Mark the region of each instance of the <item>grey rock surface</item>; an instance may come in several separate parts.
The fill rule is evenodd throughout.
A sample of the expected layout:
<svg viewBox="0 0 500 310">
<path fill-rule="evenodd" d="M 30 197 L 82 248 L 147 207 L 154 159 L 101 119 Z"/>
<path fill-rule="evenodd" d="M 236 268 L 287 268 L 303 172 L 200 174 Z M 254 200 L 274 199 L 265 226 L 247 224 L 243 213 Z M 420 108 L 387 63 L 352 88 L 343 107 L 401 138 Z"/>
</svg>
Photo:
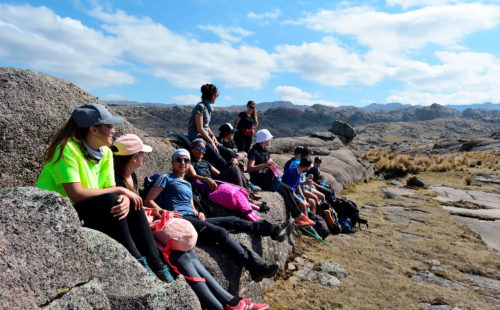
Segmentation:
<svg viewBox="0 0 500 310">
<path fill-rule="evenodd" d="M 82 285 L 73 288 L 66 293 L 60 298 L 55 300 L 43 309 L 53 310 L 72 309 L 90 310 L 97 309 L 112 309 L 110 304 L 97 279 L 94 279 Z"/>
<path fill-rule="evenodd" d="M 446 287 L 458 288 L 465 289 L 466 287 L 460 284 L 451 281 L 445 278 L 439 276 L 429 271 L 418 271 L 416 274 L 411 277 L 412 280 L 416 282 L 433 284 L 441 286 Z"/>
<path fill-rule="evenodd" d="M 460 308 L 448 305 L 436 305 L 425 303 L 421 303 L 420 306 L 421 306 L 423 310 L 461 310 Z"/>
<path fill-rule="evenodd" d="M 331 261 L 325 261 L 321 263 L 321 270 L 340 279 L 344 279 L 348 276 L 348 272 L 339 264 Z"/>
<path fill-rule="evenodd" d="M 348 123 L 341 121 L 337 120 L 336 119 L 332 125 L 332 127 L 328 130 L 332 133 L 339 137 L 339 138 L 344 144 L 345 145 L 349 145 L 356 136 L 356 133 L 354 129 Z"/>
<path fill-rule="evenodd" d="M 36 182 L 42 167 L 44 153 L 53 135 L 69 118 L 73 109 L 84 104 L 97 102 L 105 104 L 94 96 L 82 90 L 72 83 L 39 72 L 22 69 L 0 67 L 0 128 L 0 183 L 0 188 L 18 186 L 33 186 Z M 148 154 L 145 165 L 138 170 L 138 178 L 141 183 L 145 176 L 158 172 L 170 171 L 170 157 L 173 151 L 173 147 L 167 146 L 160 138 L 152 137 L 126 122 L 115 127 L 117 131 L 115 137 L 125 133 L 133 133 L 142 138 L 145 143 L 153 147 L 153 152 Z"/>
<path fill-rule="evenodd" d="M 101 259 L 103 263 L 102 271 L 97 278 L 113 309 L 200 309 L 201 307 L 196 296 L 182 277 L 179 277 L 175 283 L 169 284 L 163 282 L 147 272 L 130 254 L 123 246 L 103 233 L 90 229 L 84 228 L 86 236 Z"/>
<path fill-rule="evenodd" d="M 2 277 L 0 284 L 0 298 L 2 306 L 13 308 L 19 308 L 30 309 L 50 305 L 53 301 L 62 297 L 68 292 L 83 284 L 88 282 L 101 271 L 101 262 L 89 243 L 81 229 L 77 215 L 69 201 L 58 194 L 31 187 L 12 188 L 0 190 L 0 202 L 2 206 L 0 210 L 0 273 Z M 100 304 L 90 295 L 83 296 L 73 292 L 79 298 L 89 298 L 89 304 Z M 100 297 L 96 293 L 95 298 Z"/>
</svg>

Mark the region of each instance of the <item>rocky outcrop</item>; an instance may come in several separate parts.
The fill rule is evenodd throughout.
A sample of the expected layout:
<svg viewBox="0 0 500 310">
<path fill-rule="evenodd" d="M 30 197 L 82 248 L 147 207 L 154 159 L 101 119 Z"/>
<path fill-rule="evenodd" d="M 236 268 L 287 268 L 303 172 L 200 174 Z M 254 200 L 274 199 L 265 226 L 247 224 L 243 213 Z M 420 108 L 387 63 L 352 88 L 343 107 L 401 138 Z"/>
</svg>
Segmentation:
<svg viewBox="0 0 500 310">
<path fill-rule="evenodd" d="M 331 132 L 335 135 L 339 137 L 340 139 L 344 144 L 345 145 L 349 145 L 356 136 L 356 133 L 354 129 L 348 124 L 342 121 L 336 120 L 335 120 L 332 126 L 329 130 Z"/>
<path fill-rule="evenodd" d="M 84 307 L 85 304 L 97 306 L 96 308 L 109 309 L 109 304 L 99 284 L 91 280 L 101 272 L 102 264 L 80 228 L 78 217 L 68 200 L 55 193 L 44 191 L 30 187 L 0 190 L 0 243 L 1 247 L 0 266 L 2 277 L 0 284 L 0 303 L 3 308 L 17 309 L 58 308 L 53 302 L 60 306 L 71 303 L 73 308 Z"/>
<path fill-rule="evenodd" d="M 196 296 L 185 281 L 183 277 L 179 277 L 175 283 L 169 284 L 164 283 L 159 280 L 153 275 L 149 274 L 129 253 L 124 247 L 103 233 L 87 228 L 83 228 L 84 232 L 93 248 L 102 261 L 102 269 L 97 278 L 113 309 L 133 310 L 140 309 L 199 309 L 200 305 Z"/>
</svg>

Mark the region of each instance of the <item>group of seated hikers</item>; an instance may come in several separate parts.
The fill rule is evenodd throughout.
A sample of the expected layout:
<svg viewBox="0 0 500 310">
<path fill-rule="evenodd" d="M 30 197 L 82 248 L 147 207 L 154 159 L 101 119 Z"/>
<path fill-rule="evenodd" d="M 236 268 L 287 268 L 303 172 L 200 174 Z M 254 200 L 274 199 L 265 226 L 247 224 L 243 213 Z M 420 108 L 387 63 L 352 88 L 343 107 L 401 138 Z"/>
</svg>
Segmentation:
<svg viewBox="0 0 500 310">
<path fill-rule="evenodd" d="M 209 126 L 213 105 L 218 95 L 217 88 L 210 83 L 201 87 L 202 101 L 195 106 L 188 124 L 189 149 L 179 148 L 171 156 L 171 172 L 159 171 L 143 198 L 139 195 L 136 170 L 143 165 L 145 154 L 152 151 L 152 147 L 144 144 L 135 134 L 126 134 L 113 141 L 114 126 L 122 123 L 125 118 L 114 116 L 101 104 L 84 104 L 73 111 L 70 118 L 54 135 L 45 153 L 45 164 L 37 182 L 37 187 L 56 192 L 69 198 L 84 226 L 103 232 L 123 245 L 147 271 L 165 282 L 175 282 L 168 266 L 184 276 L 198 297 L 203 309 L 268 309 L 268 305 L 253 303 L 250 299 L 232 295 L 219 284 L 200 262 L 191 247 L 163 251 L 158 242 L 159 222 L 180 220 L 196 232 L 195 244 L 212 245 L 246 268 L 254 282 L 273 277 L 280 268 L 276 262 L 268 263 L 256 253 L 231 237 L 228 231 L 269 237 L 280 242 L 285 240 L 288 227 L 307 228 L 316 224 L 306 214 L 318 213 L 319 206 L 333 199 L 333 192 L 320 183 L 321 158 L 315 158 L 313 168 L 307 148 L 298 148 L 281 178 L 267 148 L 273 137 L 266 128 L 255 133 L 257 122 L 254 102 L 249 100 L 247 112 L 239 113 L 234 130 L 231 124 L 221 125 L 219 138 L 215 137 Z M 264 190 L 276 191 L 283 197 L 291 218 L 283 223 L 260 220 L 256 212 L 267 212 L 269 208 L 257 193 L 259 187 Z M 211 200 L 229 208 L 241 211 L 241 216 L 227 216 L 207 217 L 194 203 L 193 191 L 200 194 L 202 200 Z M 246 166 L 241 162 L 241 152 L 247 153 Z M 236 144 L 233 140 L 233 134 L 240 137 Z M 308 176 L 301 178 L 301 173 L 307 172 Z M 256 144 L 250 146 L 254 135 Z"/>
</svg>

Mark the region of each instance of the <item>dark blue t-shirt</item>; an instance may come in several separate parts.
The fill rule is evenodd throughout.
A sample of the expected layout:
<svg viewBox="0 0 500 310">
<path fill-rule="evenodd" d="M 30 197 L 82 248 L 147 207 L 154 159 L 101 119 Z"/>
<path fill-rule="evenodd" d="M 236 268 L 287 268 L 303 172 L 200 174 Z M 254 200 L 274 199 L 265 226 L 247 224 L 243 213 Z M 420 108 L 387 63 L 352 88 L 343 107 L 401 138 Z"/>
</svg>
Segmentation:
<svg viewBox="0 0 500 310">
<path fill-rule="evenodd" d="M 192 190 L 191 185 L 188 181 L 179 179 L 178 177 L 173 174 L 167 173 L 159 176 L 154 185 L 155 186 L 164 188 L 155 201 L 161 208 L 171 211 L 177 211 L 183 215 L 195 215 L 191 204 L 192 196 Z"/>
<path fill-rule="evenodd" d="M 300 174 L 297 167 L 287 169 L 282 177 L 282 182 L 286 183 L 288 186 L 292 187 L 292 188 L 295 193 L 296 185 L 297 187 L 300 183 Z"/>
</svg>

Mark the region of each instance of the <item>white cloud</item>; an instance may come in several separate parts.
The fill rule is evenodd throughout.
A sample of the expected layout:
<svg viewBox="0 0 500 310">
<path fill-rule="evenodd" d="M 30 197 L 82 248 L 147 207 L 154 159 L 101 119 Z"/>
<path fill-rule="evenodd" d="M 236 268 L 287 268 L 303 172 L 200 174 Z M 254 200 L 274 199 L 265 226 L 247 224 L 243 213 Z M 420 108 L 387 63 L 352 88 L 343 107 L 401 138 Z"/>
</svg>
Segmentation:
<svg viewBox="0 0 500 310">
<path fill-rule="evenodd" d="M 487 5 L 479 3 L 463 3 L 455 5 L 447 5 L 426 7 L 398 14 L 392 14 L 375 10 L 369 7 L 356 7 L 337 10 L 321 10 L 317 13 L 308 15 L 298 21 L 289 23 L 301 24 L 311 29 L 329 33 L 336 33 L 355 36 L 360 43 L 375 49 L 396 52 L 402 50 L 408 50 L 421 48 L 431 43 L 443 46 L 454 46 L 467 35 L 476 31 L 490 29 L 498 25 L 500 21 L 500 7 L 495 5 Z"/>
<path fill-rule="evenodd" d="M 247 46 L 233 47 L 226 42 L 218 43 L 207 43 L 185 37 L 177 34 L 160 24 L 153 21 L 149 18 L 138 18 L 127 14 L 119 10 L 114 13 L 105 13 L 98 8 L 92 11 L 92 15 L 107 23 L 102 27 L 117 38 L 122 48 L 126 50 L 133 59 L 148 66 L 154 76 L 164 78 L 172 85 L 184 88 L 199 88 L 203 83 L 223 81 L 227 87 L 250 87 L 258 90 L 270 76 L 270 72 L 275 68 L 274 58 L 264 50 L 256 47 Z"/>
<path fill-rule="evenodd" d="M 279 86 L 275 88 L 275 92 L 280 96 L 282 100 L 291 102 L 295 104 L 304 105 L 310 105 L 319 104 L 332 106 L 336 106 L 339 104 L 335 102 L 319 99 L 314 95 L 308 92 L 304 91 L 297 87 L 289 86 L 283 85 L 285 86 Z"/>
<path fill-rule="evenodd" d="M 227 101 L 234 101 L 234 99 L 230 96 L 223 96 L 223 99 Z"/>
<path fill-rule="evenodd" d="M 223 40 L 235 43 L 241 41 L 242 38 L 249 36 L 253 34 L 253 32 L 244 29 L 240 27 L 229 27 L 209 25 L 198 25 L 198 28 L 204 30 L 212 32 L 218 36 Z"/>
<path fill-rule="evenodd" d="M 458 1 L 446 0 L 386 0 L 386 3 L 390 6 L 394 6 L 398 5 L 402 7 L 404 9 L 406 9 L 410 7 L 426 5 L 434 5 L 432 6 L 440 5 L 457 2 Z"/>
<path fill-rule="evenodd" d="M 278 70 L 286 72 L 294 72 L 299 74 L 306 79 L 316 81 L 326 85 L 336 86 L 345 85 L 352 83 L 359 83 L 367 85 L 372 85 L 381 79 L 385 74 L 385 66 L 377 59 L 374 61 L 368 61 L 358 54 L 350 52 L 340 45 L 339 41 L 331 37 L 325 37 L 320 42 L 304 43 L 300 46 L 292 45 L 282 45 L 276 47 L 276 60 L 280 66 Z"/>
<path fill-rule="evenodd" d="M 201 96 L 197 96 L 192 94 L 186 94 L 184 95 L 172 96 L 171 98 L 177 103 L 187 105 L 194 105 L 199 102 L 201 101 Z"/>
<path fill-rule="evenodd" d="M 261 14 L 257 14 L 253 12 L 252 11 L 248 13 L 247 17 L 253 19 L 263 20 L 266 19 L 275 19 L 281 15 L 281 10 L 277 8 L 270 12 L 266 12 Z"/>
<path fill-rule="evenodd" d="M 123 51 L 115 39 L 95 30 L 82 25 L 80 21 L 69 18 L 60 17 L 46 7 L 40 7 L 36 8 L 28 5 L 19 6 L 4 4 L 0 4 L 0 56 L 3 61 L 25 64 L 34 69 L 55 74 L 72 82 L 88 90 L 113 85 L 130 84 L 134 83 L 134 79 L 130 74 L 105 67 L 123 64 L 120 57 Z"/>
</svg>

